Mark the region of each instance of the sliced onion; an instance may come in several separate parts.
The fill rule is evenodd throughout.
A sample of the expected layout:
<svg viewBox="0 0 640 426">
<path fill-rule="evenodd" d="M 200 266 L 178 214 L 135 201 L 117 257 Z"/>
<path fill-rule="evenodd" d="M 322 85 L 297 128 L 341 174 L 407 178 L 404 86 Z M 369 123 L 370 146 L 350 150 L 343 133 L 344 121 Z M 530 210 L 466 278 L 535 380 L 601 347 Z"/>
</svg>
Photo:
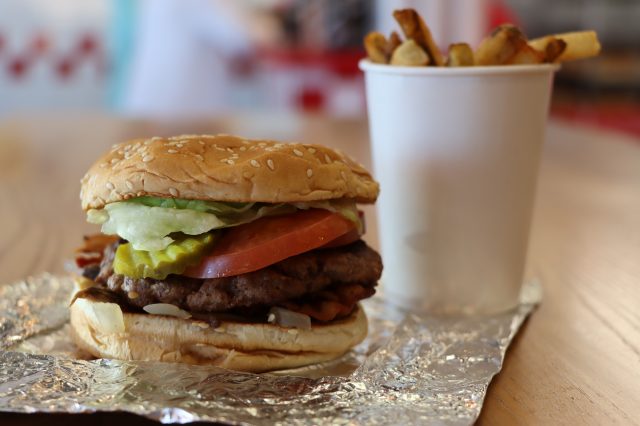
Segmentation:
<svg viewBox="0 0 640 426">
<path fill-rule="evenodd" d="M 274 323 L 282 327 L 289 328 L 295 328 L 308 330 L 311 329 L 311 318 L 307 315 L 303 314 L 279 307 L 272 307 L 269 312 L 268 319 L 268 323 Z"/>
<path fill-rule="evenodd" d="M 99 329 L 108 334 L 113 333 L 121 333 L 125 332 L 124 317 L 121 309 L 119 305 L 115 303 L 96 302 L 81 298 L 78 298 L 73 304 L 77 304 L 84 313 L 88 321 L 94 328 Z"/>
<path fill-rule="evenodd" d="M 176 306 L 171 304 L 161 303 L 155 304 L 150 304 L 143 307 L 143 310 L 150 314 L 167 316 L 171 316 L 183 319 L 187 319 L 192 316 L 188 311 L 183 310 Z"/>
</svg>

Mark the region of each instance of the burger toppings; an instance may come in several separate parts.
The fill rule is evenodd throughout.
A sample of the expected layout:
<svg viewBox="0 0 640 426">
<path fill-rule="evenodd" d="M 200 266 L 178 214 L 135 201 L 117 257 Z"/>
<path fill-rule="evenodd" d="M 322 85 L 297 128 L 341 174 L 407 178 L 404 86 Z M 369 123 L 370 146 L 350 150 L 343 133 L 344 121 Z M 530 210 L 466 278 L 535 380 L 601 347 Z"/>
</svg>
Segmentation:
<svg viewBox="0 0 640 426">
<path fill-rule="evenodd" d="M 162 250 L 147 251 L 134 249 L 131 243 L 120 244 L 113 260 L 113 268 L 116 273 L 125 275 L 134 278 L 147 278 L 164 279 L 170 274 L 181 274 L 190 265 L 197 264 L 214 244 L 215 240 L 213 233 L 207 233 L 196 236 L 184 236 L 174 241 Z"/>
<path fill-rule="evenodd" d="M 183 275 L 196 278 L 217 278 L 237 275 L 258 270 L 290 257 L 325 245 L 355 229 L 356 225 L 339 214 L 324 210 L 312 209 L 287 215 L 267 217 L 262 218 L 248 224 L 227 230 L 213 249 L 198 265 L 188 268 Z"/>
<path fill-rule="evenodd" d="M 106 248 L 100 272 L 95 280 L 120 296 L 129 306 L 139 309 L 152 304 L 162 303 L 174 305 L 192 314 L 207 312 L 233 312 L 251 316 L 257 314 L 266 319 L 268 310 L 275 306 L 306 314 L 315 320 L 328 321 L 348 315 L 359 300 L 370 296 L 375 292 L 374 288 L 382 270 L 381 257 L 361 240 L 351 244 L 331 249 L 316 249 L 291 257 L 259 270 L 229 277 L 209 279 L 198 279 L 175 275 L 159 280 L 148 278 L 134 278 L 115 273 L 110 260 L 117 249 L 118 242 Z"/>
<path fill-rule="evenodd" d="M 171 316 L 186 319 L 190 318 L 192 315 L 176 306 L 171 304 L 160 303 L 143 306 L 143 310 L 150 314 L 158 315 Z"/>
<path fill-rule="evenodd" d="M 87 212 L 87 220 L 91 223 L 102 225 L 102 232 L 106 234 L 116 234 L 130 242 L 136 250 L 156 251 L 166 249 L 174 240 L 171 234 L 178 233 L 190 235 L 199 235 L 212 230 L 236 226 L 251 222 L 264 216 L 279 215 L 315 208 L 338 212 L 361 227 L 354 200 L 337 200 L 300 203 L 279 204 L 259 203 L 227 203 L 196 200 L 171 199 L 152 197 L 139 197 L 124 201 L 110 203 L 100 210 L 92 209 Z"/>
<path fill-rule="evenodd" d="M 269 312 L 267 322 L 277 324 L 283 327 L 306 329 L 311 329 L 311 318 L 307 315 L 285 309 L 278 307 L 272 307 Z"/>
<path fill-rule="evenodd" d="M 88 265 L 98 265 L 102 260 L 103 254 L 105 246 L 113 243 L 118 240 L 117 236 L 111 236 L 99 234 L 89 236 L 85 236 L 83 245 L 75 251 L 75 260 L 78 267 L 83 268 Z"/>
</svg>

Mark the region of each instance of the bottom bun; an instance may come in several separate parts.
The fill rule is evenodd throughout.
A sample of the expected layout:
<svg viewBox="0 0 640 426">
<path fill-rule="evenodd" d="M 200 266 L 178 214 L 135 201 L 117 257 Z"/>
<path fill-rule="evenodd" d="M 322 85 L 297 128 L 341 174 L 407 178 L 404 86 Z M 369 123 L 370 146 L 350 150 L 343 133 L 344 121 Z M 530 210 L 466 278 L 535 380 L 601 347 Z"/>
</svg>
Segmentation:
<svg viewBox="0 0 640 426">
<path fill-rule="evenodd" d="M 176 362 L 200 365 L 209 365 L 242 371 L 258 372 L 299 367 L 337 358 L 362 341 L 367 335 L 367 320 L 362 308 L 358 304 L 350 316 L 322 325 L 314 324 L 310 330 L 286 328 L 266 323 L 247 323 L 224 321 L 214 328 L 201 321 L 138 313 L 123 313 L 118 304 L 78 297 L 71 306 L 70 318 L 73 337 L 79 347 L 97 357 L 130 360 Z"/>
</svg>

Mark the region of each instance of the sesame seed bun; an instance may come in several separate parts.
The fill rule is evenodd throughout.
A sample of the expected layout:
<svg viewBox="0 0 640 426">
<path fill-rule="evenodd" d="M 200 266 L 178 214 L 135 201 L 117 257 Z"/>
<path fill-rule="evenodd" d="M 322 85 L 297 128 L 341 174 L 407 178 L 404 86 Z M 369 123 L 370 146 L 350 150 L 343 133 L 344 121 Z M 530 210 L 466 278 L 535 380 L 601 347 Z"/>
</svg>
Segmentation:
<svg viewBox="0 0 640 426">
<path fill-rule="evenodd" d="M 367 333 L 367 320 L 363 310 L 359 305 L 349 317 L 323 325 L 313 325 L 310 330 L 286 328 L 271 324 L 259 324 L 224 321 L 214 329 L 200 321 L 163 316 L 127 312 L 123 313 L 117 304 L 78 297 L 70 307 L 70 321 L 74 340 L 80 348 L 98 357 L 128 360 L 176 362 L 200 365 L 209 365 L 242 371 L 259 372 L 292 368 L 335 359 L 363 340 Z"/>
<path fill-rule="evenodd" d="M 151 196 L 231 202 L 302 202 L 346 198 L 362 203 L 374 203 L 380 188 L 365 168 L 340 152 L 323 146 L 260 140 L 250 140 L 228 135 L 199 136 L 185 135 L 169 138 L 136 139 L 116 145 L 93 165 L 81 181 L 81 199 L 83 209 L 99 209 L 110 203 L 143 196 Z"/>
</svg>

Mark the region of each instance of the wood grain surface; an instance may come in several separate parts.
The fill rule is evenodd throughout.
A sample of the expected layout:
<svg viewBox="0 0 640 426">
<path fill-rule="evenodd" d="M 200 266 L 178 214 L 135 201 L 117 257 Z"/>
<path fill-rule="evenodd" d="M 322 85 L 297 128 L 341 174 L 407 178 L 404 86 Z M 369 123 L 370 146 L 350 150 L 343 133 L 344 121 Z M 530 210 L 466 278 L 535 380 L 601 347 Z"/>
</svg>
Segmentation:
<svg viewBox="0 0 640 426">
<path fill-rule="evenodd" d="M 551 123 L 543 160 L 527 275 L 540 277 L 545 293 L 543 304 L 524 326 L 509 351 L 502 371 L 492 382 L 478 423 L 492 425 L 531 424 L 640 424 L 640 142 L 623 136 Z M 188 133 L 236 133 L 251 137 L 267 137 L 325 144 L 340 148 L 370 166 L 367 129 L 365 120 L 335 120 L 322 117 L 267 117 L 244 115 L 221 120 L 172 123 L 153 123 L 96 115 L 25 117 L 0 122 L 0 284 L 45 271 L 64 272 L 64 264 L 83 235 L 97 229 L 85 223 L 78 199 L 79 179 L 94 160 L 114 143 L 131 137 Z M 0 424 L 83 424 L 80 418 L 95 424 L 135 424 L 137 417 L 124 414 L 98 414 L 86 416 L 0 414 Z M 374 208 L 368 208 L 368 242 L 377 247 Z"/>
</svg>

